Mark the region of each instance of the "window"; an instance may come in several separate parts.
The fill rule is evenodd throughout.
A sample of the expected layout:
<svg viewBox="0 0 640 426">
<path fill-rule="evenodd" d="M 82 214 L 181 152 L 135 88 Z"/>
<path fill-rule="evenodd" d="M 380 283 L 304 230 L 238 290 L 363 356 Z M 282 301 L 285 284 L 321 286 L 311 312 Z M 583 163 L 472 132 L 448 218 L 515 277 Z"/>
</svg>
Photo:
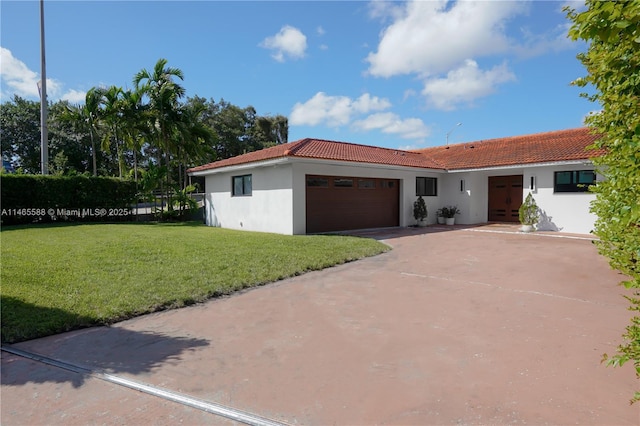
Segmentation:
<svg viewBox="0 0 640 426">
<path fill-rule="evenodd" d="M 416 196 L 437 196 L 437 178 L 423 177 L 416 177 Z"/>
<path fill-rule="evenodd" d="M 333 182 L 334 183 L 334 187 L 340 187 L 342 188 L 353 187 L 353 179 L 347 178 L 335 178 Z"/>
<path fill-rule="evenodd" d="M 328 188 L 329 184 L 329 182 L 327 178 L 321 177 L 307 177 L 307 187 L 311 187 Z"/>
<path fill-rule="evenodd" d="M 588 186 L 596 183 L 596 175 L 594 171 L 590 170 L 582 170 L 578 171 L 563 171 L 554 173 L 554 192 L 588 192 Z"/>
<path fill-rule="evenodd" d="M 252 193 L 252 175 L 248 174 L 250 175 L 234 176 L 232 179 L 232 196 L 250 196 Z"/>
<path fill-rule="evenodd" d="M 375 189 L 376 187 L 376 181 L 372 179 L 358 179 L 358 188 L 361 189 Z"/>
</svg>

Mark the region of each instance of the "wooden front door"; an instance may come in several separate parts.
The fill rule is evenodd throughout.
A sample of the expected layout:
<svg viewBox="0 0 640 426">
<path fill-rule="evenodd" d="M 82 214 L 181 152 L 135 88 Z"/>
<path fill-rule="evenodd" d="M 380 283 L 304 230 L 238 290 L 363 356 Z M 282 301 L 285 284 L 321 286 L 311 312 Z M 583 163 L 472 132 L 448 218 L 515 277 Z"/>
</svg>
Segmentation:
<svg viewBox="0 0 640 426">
<path fill-rule="evenodd" d="M 518 212 L 522 203 L 523 193 L 523 175 L 513 175 L 511 176 L 497 176 L 489 177 L 488 212 L 488 221 L 493 222 L 519 222 L 519 216 Z"/>
</svg>

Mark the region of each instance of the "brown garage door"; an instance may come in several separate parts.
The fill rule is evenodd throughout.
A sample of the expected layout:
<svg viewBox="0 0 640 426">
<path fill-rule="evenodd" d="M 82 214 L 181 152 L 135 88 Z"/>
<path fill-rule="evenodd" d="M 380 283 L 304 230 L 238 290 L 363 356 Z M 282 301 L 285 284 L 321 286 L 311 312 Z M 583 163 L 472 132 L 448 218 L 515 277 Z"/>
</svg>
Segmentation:
<svg viewBox="0 0 640 426">
<path fill-rule="evenodd" d="M 306 175 L 306 227 L 307 233 L 325 232 L 358 229 L 399 226 L 399 180 L 389 179 Z"/>
</svg>

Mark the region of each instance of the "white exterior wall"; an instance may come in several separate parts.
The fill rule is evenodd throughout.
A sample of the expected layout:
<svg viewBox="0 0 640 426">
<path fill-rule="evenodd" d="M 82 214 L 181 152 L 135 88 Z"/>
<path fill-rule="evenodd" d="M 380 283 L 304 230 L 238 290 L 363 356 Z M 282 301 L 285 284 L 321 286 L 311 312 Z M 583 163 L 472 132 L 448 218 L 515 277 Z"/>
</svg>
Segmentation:
<svg viewBox="0 0 640 426">
<path fill-rule="evenodd" d="M 571 233 L 588 234 L 593 228 L 596 216 L 589 212 L 590 202 L 595 198 L 594 194 L 581 192 L 577 193 L 554 193 L 554 172 L 559 171 L 586 170 L 593 170 L 593 166 L 586 164 L 568 164 L 562 165 L 520 167 L 464 172 L 451 172 L 442 177 L 442 205 L 457 205 L 461 212 L 456 218 L 456 223 L 463 224 L 475 224 L 487 222 L 488 218 L 488 180 L 489 176 L 523 175 L 523 200 L 531 192 L 544 215 L 539 226 L 539 230 L 550 230 Z M 460 192 L 460 180 L 465 180 L 465 190 Z M 534 190 L 530 191 L 531 176 L 535 178 Z"/>
<path fill-rule="evenodd" d="M 415 223 L 412 213 L 415 196 L 415 181 L 418 176 L 438 178 L 438 196 L 423 197 L 427 203 L 429 224 L 436 223 L 436 210 L 444 206 L 456 205 L 462 213 L 455 217 L 457 224 L 478 224 L 488 222 L 488 180 L 489 176 L 512 175 L 523 175 L 523 201 L 529 191 L 531 176 L 535 176 L 535 186 L 532 193 L 545 218 L 539 225 L 540 229 L 586 234 L 592 230 L 596 217 L 589 212 L 590 203 L 596 196 L 590 193 L 553 193 L 554 171 L 593 170 L 592 166 L 585 164 L 573 164 L 520 167 L 454 172 L 427 171 L 415 168 L 343 162 L 295 159 L 282 161 L 266 165 L 238 167 L 231 171 L 206 175 L 207 191 L 205 209 L 207 225 L 235 229 L 290 234 L 306 234 L 306 175 L 346 176 L 396 179 L 400 180 L 400 226 L 405 227 Z M 252 173 L 252 196 L 231 197 L 232 177 Z M 461 180 L 465 181 L 462 190 L 460 184 Z"/>
<path fill-rule="evenodd" d="M 457 206 L 461 213 L 456 216 L 456 223 L 461 224 L 473 224 L 482 223 L 487 221 L 487 212 L 488 188 L 487 179 L 480 173 L 467 172 L 463 173 L 449 173 L 442 176 L 442 190 L 441 197 L 442 201 L 439 207 L 452 206 Z M 461 191 L 461 181 L 463 182 Z"/>
<path fill-rule="evenodd" d="M 229 172 L 219 173 L 206 176 L 205 220 L 207 225 L 232 229 L 277 233 L 289 235 L 293 234 L 292 182 L 292 169 L 291 164 L 283 164 L 274 166 L 246 168 Z M 252 174 L 252 196 L 232 196 L 232 177 L 246 174 Z"/>
<path fill-rule="evenodd" d="M 593 170 L 594 166 L 581 164 L 583 165 L 572 165 L 529 168 L 524 171 L 524 189 L 523 200 L 530 191 L 538 206 L 544 214 L 538 226 L 539 230 L 555 230 L 570 233 L 588 234 L 592 231 L 597 216 L 590 212 L 590 202 L 595 199 L 595 194 L 588 192 L 562 193 L 554 193 L 554 171 Z M 534 190 L 529 190 L 532 175 L 535 179 Z M 596 180 L 602 180 L 602 176 L 598 176 Z"/>
<path fill-rule="evenodd" d="M 317 161 L 301 161 L 293 163 L 293 177 L 294 187 L 293 194 L 294 204 L 293 208 L 294 226 L 294 234 L 306 234 L 306 184 L 305 175 L 320 175 L 400 179 L 399 193 L 400 201 L 400 208 L 399 212 L 400 226 L 405 227 L 416 223 L 413 217 L 413 203 L 417 198 L 415 194 L 416 177 L 418 176 L 438 178 L 438 194 L 441 193 L 441 183 L 442 173 L 426 171 L 420 169 L 404 167 L 396 167 L 385 165 L 380 166 L 356 163 L 346 162 L 340 164 Z M 427 222 L 431 224 L 436 223 L 436 211 L 440 206 L 440 196 L 429 197 L 424 197 L 428 211 Z"/>
</svg>

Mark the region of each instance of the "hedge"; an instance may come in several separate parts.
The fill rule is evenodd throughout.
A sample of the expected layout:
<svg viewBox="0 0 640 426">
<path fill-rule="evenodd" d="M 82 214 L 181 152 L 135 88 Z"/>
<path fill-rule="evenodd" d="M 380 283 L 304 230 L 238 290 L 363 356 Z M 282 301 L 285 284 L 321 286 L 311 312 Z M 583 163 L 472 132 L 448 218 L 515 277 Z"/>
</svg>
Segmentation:
<svg viewBox="0 0 640 426">
<path fill-rule="evenodd" d="M 64 221 L 110 221 L 134 220 L 130 207 L 136 203 L 136 186 L 135 182 L 105 177 L 26 175 L 3 174 L 0 176 L 2 220 L 2 225 Z"/>
</svg>

